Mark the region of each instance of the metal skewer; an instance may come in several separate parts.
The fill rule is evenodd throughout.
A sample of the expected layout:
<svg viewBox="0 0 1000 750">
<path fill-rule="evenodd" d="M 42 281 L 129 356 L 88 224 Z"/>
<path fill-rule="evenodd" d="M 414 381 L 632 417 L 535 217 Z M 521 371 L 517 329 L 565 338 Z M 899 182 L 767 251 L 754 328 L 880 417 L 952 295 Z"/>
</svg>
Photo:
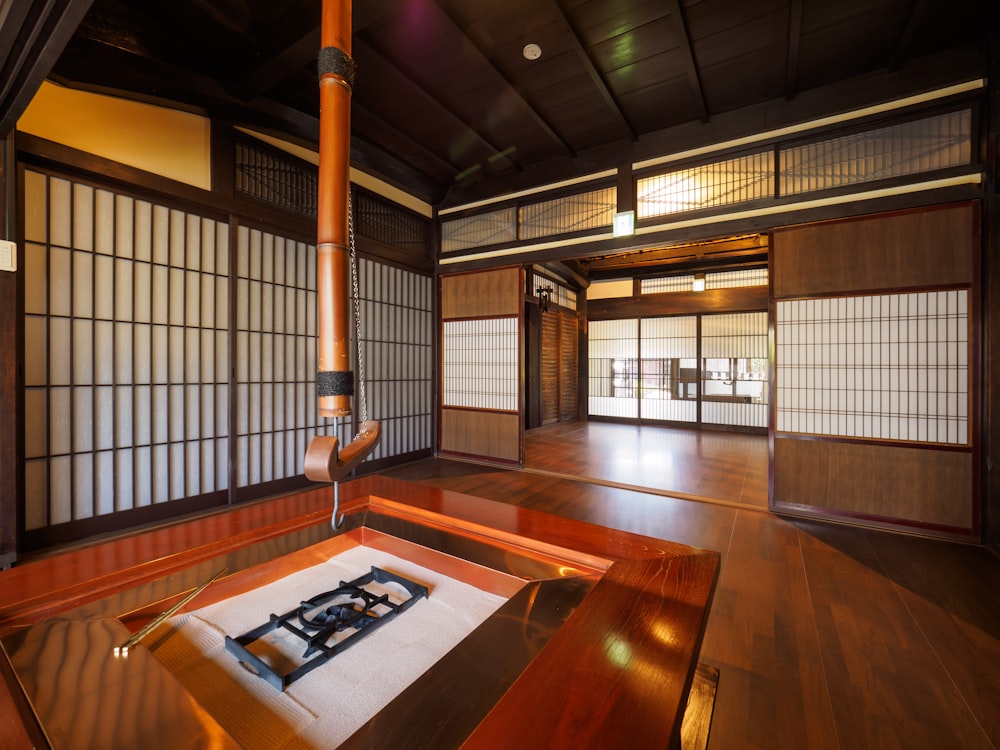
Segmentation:
<svg viewBox="0 0 1000 750">
<path fill-rule="evenodd" d="M 121 645 L 114 647 L 113 652 L 115 656 L 127 656 L 130 649 L 136 645 L 161 625 L 164 621 L 175 613 L 216 580 L 227 572 L 227 568 L 223 568 L 214 575 L 188 594 L 184 598 L 156 617 L 135 633 Z"/>
</svg>

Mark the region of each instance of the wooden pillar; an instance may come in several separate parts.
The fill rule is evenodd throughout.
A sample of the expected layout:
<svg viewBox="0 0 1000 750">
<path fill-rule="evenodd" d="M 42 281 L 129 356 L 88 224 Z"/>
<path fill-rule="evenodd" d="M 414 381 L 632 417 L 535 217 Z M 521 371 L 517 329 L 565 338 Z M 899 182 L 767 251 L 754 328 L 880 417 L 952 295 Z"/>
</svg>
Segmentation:
<svg viewBox="0 0 1000 750">
<path fill-rule="evenodd" d="M 986 280 L 984 294 L 985 340 L 984 344 L 985 380 L 983 414 L 986 426 L 984 437 L 986 448 L 983 475 L 983 540 L 995 549 L 1000 548 L 1000 32 L 993 31 L 988 37 L 989 89 L 986 110 L 985 162 L 986 168 L 984 218 L 984 266 Z"/>
<path fill-rule="evenodd" d="M 21 352 L 20 319 L 18 312 L 18 273 L 0 270 L 0 375 L 0 430 L 6 437 L 0 441 L 0 569 L 9 566 L 16 558 L 19 521 L 19 505 L 21 468 L 19 458 L 20 431 L 18 414 L 19 394 L 19 371 L 22 358 Z M 0 239 L 16 241 L 16 221 L 14 137 L 13 133 L 0 140 Z"/>
</svg>

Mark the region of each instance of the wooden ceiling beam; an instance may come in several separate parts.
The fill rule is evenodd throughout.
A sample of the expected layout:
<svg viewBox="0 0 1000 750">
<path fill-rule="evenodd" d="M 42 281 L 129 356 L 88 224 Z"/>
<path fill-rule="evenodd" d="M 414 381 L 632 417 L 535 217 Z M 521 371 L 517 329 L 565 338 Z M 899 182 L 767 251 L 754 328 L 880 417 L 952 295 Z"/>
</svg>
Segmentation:
<svg viewBox="0 0 1000 750">
<path fill-rule="evenodd" d="M 902 33 L 888 61 L 888 71 L 893 72 L 898 70 L 906 58 L 910 46 L 923 18 L 928 6 L 928 0 L 915 0 Z"/>
<path fill-rule="evenodd" d="M 791 0 L 789 12 L 788 52 L 786 61 L 785 96 L 786 100 L 792 100 L 797 92 L 797 72 L 799 63 L 802 19 L 802 0 Z"/>
<path fill-rule="evenodd" d="M 13 130 L 18 120 L 57 61 L 94 0 L 56 0 L 44 4 L 27 0 L 12 0 L 0 6 L 0 38 L 13 41 L 0 58 L 0 138 Z"/>
<path fill-rule="evenodd" d="M 243 78 L 232 86 L 233 95 L 246 101 L 263 94 L 316 61 L 320 45 L 319 13 L 318 8 L 312 25 L 296 40 L 258 66 Z M 390 13 L 395 4 L 392 0 L 366 0 L 353 6 L 353 28 L 355 34 Z"/>
<path fill-rule="evenodd" d="M 399 75 L 401 79 L 406 80 L 412 89 L 423 99 L 439 111 L 447 115 L 449 119 L 458 124 L 478 141 L 492 152 L 492 156 L 498 159 L 506 159 L 518 172 L 523 171 L 523 167 L 513 158 L 507 150 L 499 148 L 469 123 L 424 88 L 410 71 L 400 68 L 388 53 L 372 45 L 364 33 L 355 36 L 355 48 L 364 47 L 373 54 L 379 57 Z"/>
<path fill-rule="evenodd" d="M 696 105 L 700 118 L 704 122 L 709 121 L 709 114 L 699 73 L 692 46 L 686 21 L 679 0 L 667 0 L 667 4 L 671 17 L 675 19 L 676 30 L 681 49 L 684 65 L 691 88 L 695 98 Z"/>
<path fill-rule="evenodd" d="M 316 60 L 320 45 L 320 29 L 318 25 L 273 57 L 252 71 L 229 88 L 235 97 L 247 102 L 269 91 Z"/>
<path fill-rule="evenodd" d="M 391 132 L 394 138 L 404 142 L 412 149 L 419 152 L 424 158 L 436 164 L 444 170 L 453 175 L 460 171 L 459 167 L 435 153 L 419 142 L 414 140 L 391 124 L 356 102 L 352 102 L 352 109 L 367 118 L 377 123 L 379 127 Z M 401 155 L 396 154 L 397 158 L 404 159 Z"/>
<path fill-rule="evenodd" d="M 625 115 L 620 104 L 608 86 L 604 78 L 598 70 L 581 40 L 581 35 L 565 11 L 563 5 L 563 0 L 549 0 L 557 20 L 564 29 L 579 60 L 583 65 L 603 100 L 632 142 L 637 141 L 637 134 Z"/>
<path fill-rule="evenodd" d="M 552 141 L 560 146 L 569 157 L 576 157 L 576 151 L 555 129 L 529 100 L 523 90 L 504 74 L 493 60 L 485 41 L 480 38 L 471 36 L 458 22 L 440 0 L 431 0 L 453 27 L 467 39 L 486 64 L 490 66 L 498 77 L 507 85 L 520 101 L 530 116 Z"/>
</svg>

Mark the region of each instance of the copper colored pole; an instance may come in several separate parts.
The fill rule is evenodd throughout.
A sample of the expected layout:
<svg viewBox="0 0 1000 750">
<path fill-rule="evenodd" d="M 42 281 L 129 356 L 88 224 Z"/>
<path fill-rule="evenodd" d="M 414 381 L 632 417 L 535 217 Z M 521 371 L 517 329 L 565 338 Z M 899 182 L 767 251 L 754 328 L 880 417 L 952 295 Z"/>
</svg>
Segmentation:
<svg viewBox="0 0 1000 750">
<path fill-rule="evenodd" d="M 353 70 L 347 70 L 350 64 L 352 0 L 324 0 L 322 5 L 320 74 L 319 163 L 317 249 L 318 394 L 319 414 L 323 417 L 341 417 L 350 415 L 353 378 L 350 369 L 349 251 L 348 217 L 351 88 L 353 84 Z"/>
<path fill-rule="evenodd" d="M 354 385 L 349 353 L 350 331 L 350 271 L 348 213 L 349 195 L 350 103 L 354 77 L 354 63 L 350 56 L 352 8 L 351 0 L 323 0 L 321 27 L 321 48 L 318 59 L 320 102 L 317 269 L 318 366 L 317 389 L 320 417 L 341 417 L 350 415 Z M 304 474 L 313 481 L 335 483 L 334 527 L 339 528 L 337 482 L 347 475 L 377 447 L 380 437 L 380 423 L 374 420 L 365 420 L 353 441 L 340 451 L 338 437 L 318 435 L 311 440 L 304 461 Z"/>
</svg>

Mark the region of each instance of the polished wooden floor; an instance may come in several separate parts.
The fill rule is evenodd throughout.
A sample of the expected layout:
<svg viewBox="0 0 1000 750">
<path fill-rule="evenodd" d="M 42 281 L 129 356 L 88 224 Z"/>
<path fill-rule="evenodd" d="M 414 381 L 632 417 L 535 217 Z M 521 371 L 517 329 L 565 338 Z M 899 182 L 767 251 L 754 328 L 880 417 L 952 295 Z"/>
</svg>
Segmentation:
<svg viewBox="0 0 1000 750">
<path fill-rule="evenodd" d="M 1000 748 L 1000 559 L 985 548 L 781 517 L 749 505 L 700 502 L 560 476 L 578 471 L 574 464 L 545 458 L 545 440 L 529 450 L 529 460 L 550 460 L 551 475 L 432 458 L 383 472 L 388 475 L 636 533 L 719 551 L 723 562 L 701 651 L 701 661 L 720 671 L 709 747 L 721 750 L 768 748 L 852 750 L 898 748 Z M 270 558 L 283 552 L 285 543 L 303 546 L 329 517 L 332 501 L 329 488 L 264 502 L 248 504 L 186 524 L 177 524 L 62 553 L 0 573 L 0 625 L 8 614 L 37 620 L 97 598 L 96 589 L 148 583 L 187 590 L 217 570 L 218 547 L 253 541 L 246 554 Z M 0 748 L 20 748 L 14 710 L 0 690 Z M 565 450 L 559 441 L 553 441 L 552 452 Z"/>
<path fill-rule="evenodd" d="M 685 498 L 766 508 L 768 501 L 768 437 L 764 435 L 712 430 L 700 430 L 644 425 L 589 421 L 560 422 L 525 432 L 525 471 L 573 479 Z"/>
<path fill-rule="evenodd" d="M 904 748 L 1000 748 L 1000 559 L 984 548 L 850 527 L 782 518 L 759 508 L 692 501 L 561 476 L 588 475 L 560 441 L 546 442 L 529 433 L 528 462 L 550 470 L 550 475 L 431 458 L 385 472 L 393 476 L 629 531 L 720 551 L 723 562 L 702 651 L 702 661 L 720 670 L 709 748 L 871 749 Z M 617 466 L 614 452 L 600 451 L 610 476 L 649 476 L 637 470 L 634 444 L 627 445 Z"/>
</svg>

